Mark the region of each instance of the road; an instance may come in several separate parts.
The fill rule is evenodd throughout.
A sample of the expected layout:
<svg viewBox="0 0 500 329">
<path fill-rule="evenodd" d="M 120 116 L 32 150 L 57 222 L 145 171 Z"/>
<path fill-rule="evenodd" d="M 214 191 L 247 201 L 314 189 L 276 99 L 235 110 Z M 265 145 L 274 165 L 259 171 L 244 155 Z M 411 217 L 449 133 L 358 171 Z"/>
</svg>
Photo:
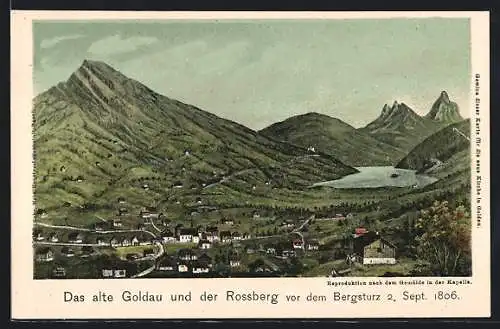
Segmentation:
<svg viewBox="0 0 500 329">
<path fill-rule="evenodd" d="M 258 168 L 248 168 L 236 172 L 224 178 L 217 182 L 207 185 L 202 189 L 205 189 L 210 188 L 220 184 L 226 182 L 232 178 L 243 173 L 255 170 L 258 170 Z M 321 155 L 317 154 L 309 154 L 307 155 L 297 156 L 289 160 L 282 164 L 283 165 L 288 165 L 292 163 L 297 160 L 307 158 L 314 157 L 318 157 Z"/>
<path fill-rule="evenodd" d="M 36 222 L 35 221 L 34 225 L 39 226 L 53 228 L 64 229 L 80 231 L 92 232 L 93 230 L 85 228 L 75 227 L 71 226 L 59 225 L 53 225 L 44 223 Z"/>
<path fill-rule="evenodd" d="M 54 242 L 50 242 L 38 241 L 34 241 L 33 244 L 37 245 L 41 245 L 60 246 L 75 246 L 79 247 L 86 246 L 97 247 L 101 247 L 104 246 L 100 244 L 82 243 L 74 243 Z"/>
<path fill-rule="evenodd" d="M 320 157 L 320 155 L 318 154 L 306 154 L 308 155 L 297 156 L 291 159 L 284 163 L 285 164 L 290 164 L 298 160 L 307 158 L 316 157 Z"/>
<path fill-rule="evenodd" d="M 162 230 L 158 228 L 155 224 L 153 219 L 151 218 L 150 217 L 150 222 L 154 229 L 158 232 L 162 232 Z"/>
<path fill-rule="evenodd" d="M 453 131 L 460 135 L 469 141 L 470 141 L 470 137 L 465 134 L 456 128 L 453 128 Z"/>
<path fill-rule="evenodd" d="M 153 232 L 145 230 L 129 229 L 131 230 L 118 230 L 98 231 L 90 229 L 71 226 L 55 225 L 48 224 L 44 223 L 35 222 L 34 225 L 51 228 L 63 229 L 89 232 L 97 234 L 106 234 L 121 233 L 144 232 L 150 235 L 154 238 L 158 237 Z"/>
<path fill-rule="evenodd" d="M 271 238 L 276 237 L 280 237 L 284 235 L 295 233 L 301 236 L 304 247 L 305 245 L 305 240 L 300 230 L 312 220 L 315 218 L 315 215 L 312 215 L 306 220 L 297 228 L 290 232 L 286 233 L 272 235 L 266 236 L 253 237 L 250 239 L 248 240 L 255 240 Z"/>
<path fill-rule="evenodd" d="M 308 224 L 311 220 L 315 219 L 315 215 L 311 215 L 310 217 L 301 224 L 302 225 L 292 231 L 293 232 L 300 232 L 304 226 Z"/>
<path fill-rule="evenodd" d="M 204 189 L 210 188 L 227 181 L 232 178 L 236 176 L 244 173 L 249 171 L 256 170 L 256 168 L 248 168 L 236 172 L 226 177 L 225 177 L 219 181 L 205 186 Z"/>
<path fill-rule="evenodd" d="M 300 237 L 302 241 L 302 247 L 305 252 L 306 249 L 305 239 L 302 233 L 300 232 L 303 228 L 306 225 L 312 220 L 315 218 L 315 215 L 311 215 L 308 219 L 303 222 L 299 227 L 293 230 L 290 234 L 294 233 L 300 236 Z"/>
<path fill-rule="evenodd" d="M 107 220 L 97 215 L 94 216 L 104 222 L 107 222 Z"/>
<path fill-rule="evenodd" d="M 159 248 L 159 252 L 153 257 L 153 265 L 141 272 L 131 277 L 132 278 L 139 278 L 147 275 L 154 271 L 156 267 L 156 260 L 161 257 L 164 253 L 165 252 L 164 248 L 162 244 L 157 242 L 156 244 Z"/>
</svg>

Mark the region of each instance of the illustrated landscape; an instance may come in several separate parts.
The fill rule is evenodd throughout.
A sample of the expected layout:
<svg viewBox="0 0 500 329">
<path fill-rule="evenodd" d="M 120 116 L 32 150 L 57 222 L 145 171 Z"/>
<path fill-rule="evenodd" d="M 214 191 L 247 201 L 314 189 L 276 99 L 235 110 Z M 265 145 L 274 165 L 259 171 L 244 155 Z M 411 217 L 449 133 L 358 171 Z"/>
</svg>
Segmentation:
<svg viewBox="0 0 500 329">
<path fill-rule="evenodd" d="M 445 86 L 436 90 L 428 108 L 415 110 L 402 98 L 386 104 L 372 104 L 379 112 L 366 125 L 355 127 L 336 117 L 312 111 L 278 120 L 262 129 L 254 129 L 196 106 L 153 90 L 147 84 L 129 77 L 105 61 L 84 59 L 67 79 L 36 95 L 33 101 L 34 187 L 33 263 L 35 279 L 291 277 L 467 276 L 471 276 L 470 163 L 470 123 Z"/>
</svg>

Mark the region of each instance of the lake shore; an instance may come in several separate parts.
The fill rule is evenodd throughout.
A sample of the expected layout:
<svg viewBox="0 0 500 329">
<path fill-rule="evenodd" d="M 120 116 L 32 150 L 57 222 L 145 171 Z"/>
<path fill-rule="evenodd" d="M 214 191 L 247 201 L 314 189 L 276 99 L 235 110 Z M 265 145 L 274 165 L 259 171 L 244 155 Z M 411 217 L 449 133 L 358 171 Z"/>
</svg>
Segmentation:
<svg viewBox="0 0 500 329">
<path fill-rule="evenodd" d="M 398 187 L 409 187 L 422 188 L 437 181 L 437 178 L 425 175 L 419 174 L 414 170 L 396 168 L 391 166 L 373 166 L 371 167 L 359 167 L 355 168 L 360 172 L 345 176 L 337 180 L 315 183 L 312 187 L 324 186 L 343 189 L 362 188 Z"/>
</svg>

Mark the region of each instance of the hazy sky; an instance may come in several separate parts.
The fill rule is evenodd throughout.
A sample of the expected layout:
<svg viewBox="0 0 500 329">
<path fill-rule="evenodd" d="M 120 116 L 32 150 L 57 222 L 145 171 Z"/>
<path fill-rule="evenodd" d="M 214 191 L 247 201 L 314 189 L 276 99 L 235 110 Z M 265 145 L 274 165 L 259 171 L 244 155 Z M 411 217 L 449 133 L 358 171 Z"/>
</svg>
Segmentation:
<svg viewBox="0 0 500 329">
<path fill-rule="evenodd" d="M 468 98 L 470 86 L 470 68 L 469 21 L 465 19 L 433 18 L 429 19 L 330 20 L 284 21 L 124 21 L 38 22 L 34 24 L 34 77 L 35 93 L 42 92 L 59 82 L 64 81 L 77 69 L 84 59 L 102 60 L 128 76 L 138 80 L 157 92 L 196 106 L 254 129 L 259 129 L 292 116 L 313 111 L 339 118 L 356 127 L 363 126 L 377 117 L 385 103 L 391 103 L 395 100 L 406 103 L 420 114 L 426 113 L 442 90 L 446 90 L 452 99 L 458 103 L 463 116 L 468 116 Z"/>
</svg>

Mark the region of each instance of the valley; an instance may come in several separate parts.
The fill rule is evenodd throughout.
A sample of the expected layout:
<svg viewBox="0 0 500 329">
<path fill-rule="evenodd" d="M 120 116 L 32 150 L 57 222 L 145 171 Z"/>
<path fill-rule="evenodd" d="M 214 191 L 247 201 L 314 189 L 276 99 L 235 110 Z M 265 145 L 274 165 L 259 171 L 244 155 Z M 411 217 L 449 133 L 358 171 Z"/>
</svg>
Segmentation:
<svg viewBox="0 0 500 329">
<path fill-rule="evenodd" d="M 462 119 L 445 92 L 441 93 L 427 116 L 420 116 L 403 103 L 384 106 L 381 115 L 366 127 L 355 128 L 338 119 L 313 113 L 291 118 L 257 131 L 157 93 L 137 81 L 128 78 L 105 63 L 85 60 L 70 78 L 34 98 L 34 197 L 35 207 L 33 235 L 35 278 L 94 278 L 320 276 L 394 274 L 412 275 L 427 261 L 415 253 L 416 221 L 421 211 L 433 206 L 435 202 L 448 202 L 450 209 L 470 208 L 470 172 L 469 141 L 456 131 L 468 136 L 470 121 Z M 424 184 L 353 184 L 340 188 L 319 182 L 339 182 L 362 173 L 361 167 L 388 167 L 397 172 L 432 178 Z M 383 239 L 392 250 L 396 250 L 397 267 L 393 264 L 366 265 L 356 244 L 366 238 L 373 242 Z M 468 274 L 466 263 L 463 272 L 454 274 Z M 420 275 L 433 275 L 430 270 Z"/>
</svg>

